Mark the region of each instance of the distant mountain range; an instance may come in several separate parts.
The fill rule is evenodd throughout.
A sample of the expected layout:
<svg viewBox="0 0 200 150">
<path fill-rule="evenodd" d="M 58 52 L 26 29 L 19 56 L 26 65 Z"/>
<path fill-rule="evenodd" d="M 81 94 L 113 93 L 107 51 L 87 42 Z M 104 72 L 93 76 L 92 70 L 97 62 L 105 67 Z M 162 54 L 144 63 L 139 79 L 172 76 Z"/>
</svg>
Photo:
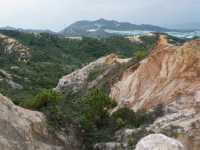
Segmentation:
<svg viewBox="0 0 200 150">
<path fill-rule="evenodd" d="M 200 28 L 196 28 L 199 26 L 195 24 L 194 29 L 187 30 L 183 25 L 176 27 L 180 30 L 174 29 L 170 29 L 158 26 L 153 25 L 145 24 L 138 25 L 127 22 L 121 22 L 113 20 L 99 19 L 98 20 L 92 21 L 84 20 L 75 22 L 59 32 L 54 32 L 50 30 L 40 30 L 28 29 L 14 28 L 9 26 L 1 28 L 0 29 L 1 30 L 16 30 L 21 32 L 36 33 L 44 33 L 42 32 L 53 34 L 58 34 L 62 36 L 69 37 L 77 37 L 81 36 L 94 37 L 107 37 L 115 35 L 142 35 L 146 33 L 153 32 L 161 32 L 166 33 L 170 35 L 182 38 L 186 38 L 199 37 L 200 35 Z"/>
<path fill-rule="evenodd" d="M 0 27 L 0 30 L 5 30 L 18 31 L 32 33 L 48 33 L 55 34 L 57 33 L 50 30 L 46 29 L 48 30 L 36 29 L 28 29 L 16 28 L 9 26 L 5 26 L 7 27 Z"/>
<path fill-rule="evenodd" d="M 108 36 L 114 33 L 108 32 L 110 31 L 128 31 L 139 30 L 143 31 L 162 32 L 168 32 L 172 30 L 170 29 L 169 29 L 157 26 L 145 24 L 139 25 L 134 24 L 126 22 L 120 22 L 112 20 L 98 19 L 100 20 L 92 21 L 79 21 L 72 24 L 60 32 L 59 33 L 66 36 L 101 36 Z"/>
</svg>

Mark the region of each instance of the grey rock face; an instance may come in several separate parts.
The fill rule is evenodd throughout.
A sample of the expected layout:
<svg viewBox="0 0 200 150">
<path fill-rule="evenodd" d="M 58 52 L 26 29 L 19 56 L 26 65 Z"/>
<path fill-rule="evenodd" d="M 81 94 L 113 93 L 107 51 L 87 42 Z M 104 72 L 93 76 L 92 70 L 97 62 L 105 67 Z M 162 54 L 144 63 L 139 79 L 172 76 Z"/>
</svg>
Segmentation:
<svg viewBox="0 0 200 150">
<path fill-rule="evenodd" d="M 12 89 L 17 89 L 22 90 L 23 88 L 23 86 L 19 84 L 14 82 L 11 80 L 7 80 L 7 82 L 10 86 Z"/>
<path fill-rule="evenodd" d="M 23 86 L 13 81 L 13 75 L 8 73 L 4 70 L 0 69 L 0 82 L 5 81 L 12 89 L 16 89 L 21 90 L 23 89 Z"/>
</svg>

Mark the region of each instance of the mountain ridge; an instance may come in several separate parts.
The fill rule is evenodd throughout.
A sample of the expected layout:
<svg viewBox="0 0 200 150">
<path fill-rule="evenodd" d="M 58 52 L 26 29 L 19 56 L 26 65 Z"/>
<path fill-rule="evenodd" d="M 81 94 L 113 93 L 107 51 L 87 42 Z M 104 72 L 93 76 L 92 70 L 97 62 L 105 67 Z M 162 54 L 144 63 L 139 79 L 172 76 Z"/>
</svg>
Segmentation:
<svg viewBox="0 0 200 150">
<path fill-rule="evenodd" d="M 108 30 L 118 30 L 118 31 L 122 30 L 126 31 L 133 30 L 145 30 L 157 32 L 164 32 L 171 31 L 173 30 L 162 27 L 157 26 L 148 24 L 144 24 L 138 25 L 127 22 L 121 22 L 113 20 L 100 19 L 93 21 L 83 20 L 73 23 L 66 28 L 59 32 L 59 33 L 64 35 L 66 36 L 106 36 L 113 35 L 105 31 Z M 103 34 L 104 32 L 104 35 Z"/>
<path fill-rule="evenodd" d="M 4 27 L 0 27 L 0 31 L 1 30 L 20 31 L 21 32 L 38 34 L 43 33 L 55 34 L 60 36 L 69 37 L 67 38 L 76 37 L 86 37 L 101 38 L 113 36 L 118 36 L 137 35 L 143 35 L 146 33 L 154 32 L 159 33 L 167 33 L 167 34 L 181 38 L 188 38 L 199 37 L 200 35 L 200 29 L 194 24 L 195 28 L 187 28 L 183 27 L 186 25 L 179 25 L 175 27 L 177 28 L 167 27 L 163 27 L 158 25 L 146 24 L 136 24 L 128 22 L 124 22 L 113 20 L 108 20 L 101 18 L 97 20 L 83 20 L 77 21 L 69 25 L 63 29 L 59 31 L 54 31 L 47 29 L 30 29 L 16 28 L 9 26 Z"/>
<path fill-rule="evenodd" d="M 103 30 L 109 29 L 114 30 L 148 30 L 158 32 L 166 31 L 170 31 L 173 29 L 168 29 L 164 27 L 156 26 L 158 25 L 145 24 L 141 24 L 139 25 L 128 22 L 122 22 L 114 20 L 108 20 L 101 18 L 100 19 L 92 21 L 88 20 L 83 20 L 77 21 L 71 24 L 65 28 L 60 31 L 56 32 L 53 31 L 48 29 L 29 29 L 17 28 L 10 26 L 0 27 L 1 30 L 8 30 L 25 32 L 34 33 L 44 33 L 59 34 L 67 36 L 79 36 L 77 35 L 84 36 L 88 36 L 86 35 L 93 36 L 106 36 L 111 35 Z M 89 30 L 89 32 L 95 32 L 91 30 L 94 30 L 95 28 L 99 30 L 99 32 L 94 35 L 91 33 L 89 34 L 87 30 Z"/>
</svg>

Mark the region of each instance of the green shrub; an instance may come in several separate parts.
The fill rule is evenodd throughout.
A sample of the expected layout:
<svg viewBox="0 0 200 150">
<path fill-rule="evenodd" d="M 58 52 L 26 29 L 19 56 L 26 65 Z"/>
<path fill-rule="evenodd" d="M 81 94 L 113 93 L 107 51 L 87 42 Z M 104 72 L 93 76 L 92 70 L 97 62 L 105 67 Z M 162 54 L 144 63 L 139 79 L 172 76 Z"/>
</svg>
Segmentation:
<svg viewBox="0 0 200 150">
<path fill-rule="evenodd" d="M 115 101 L 114 101 L 100 89 L 95 89 L 90 92 L 82 99 L 82 103 L 81 106 L 84 107 L 81 114 L 81 119 L 80 121 L 81 127 L 84 131 L 84 143 L 86 147 L 85 149 L 92 149 L 92 144 L 105 141 L 105 142 L 110 141 L 114 134 L 115 128 L 112 127 L 113 123 L 111 122 L 112 120 L 110 119 L 109 110 L 115 107 L 116 105 Z"/>
<path fill-rule="evenodd" d="M 65 127 L 66 123 L 68 123 L 68 122 L 64 113 L 63 112 L 63 111 L 60 105 L 52 104 L 50 105 L 49 105 L 45 108 L 44 108 L 40 111 L 44 112 L 47 117 L 49 126 L 50 127 L 55 130 L 55 129 L 58 130 L 63 129 L 61 128 Z"/>
<path fill-rule="evenodd" d="M 117 128 L 120 128 L 118 129 L 123 128 L 126 126 L 126 122 L 121 118 L 117 118 L 116 120 L 116 124 Z"/>
<path fill-rule="evenodd" d="M 146 125 L 144 124 L 148 124 L 152 122 L 153 121 L 153 117 L 151 113 L 141 112 L 135 112 L 127 108 L 122 108 L 118 110 L 112 114 L 112 119 L 114 119 L 114 120 L 118 126 L 118 127 L 125 128 L 125 127 L 128 128 L 136 128 Z"/>
<path fill-rule="evenodd" d="M 125 126 L 124 127 L 128 125 L 129 124 L 130 124 L 134 125 L 136 120 L 136 116 L 135 112 L 127 108 L 122 108 L 118 110 L 112 114 L 113 119 L 114 119 L 117 123 L 120 118 L 122 123 L 123 121 L 125 124 Z"/>
<path fill-rule="evenodd" d="M 83 118 L 82 123 L 83 126 L 86 130 L 92 128 L 101 128 L 101 127 L 106 125 L 108 118 L 109 120 L 109 115 L 108 111 L 112 108 L 116 106 L 116 103 L 109 97 L 103 92 L 101 90 L 97 89 L 88 94 L 84 99 L 84 103 L 85 103 L 87 108 L 83 114 Z"/>
<path fill-rule="evenodd" d="M 136 60 L 140 61 L 144 59 L 148 54 L 148 51 L 142 50 L 140 51 L 138 51 L 134 53 L 134 58 L 135 56 Z"/>
<path fill-rule="evenodd" d="M 24 102 L 24 103 L 21 104 L 22 106 L 29 109 L 40 110 L 47 107 L 51 105 L 56 105 L 60 102 L 61 98 L 61 95 L 56 92 L 52 90 L 44 90 L 42 91 L 38 94 L 36 96 L 33 100 L 29 100 Z"/>
<path fill-rule="evenodd" d="M 63 127 L 66 121 L 65 116 L 62 109 L 61 108 L 61 103 L 63 99 L 63 97 L 58 93 L 52 90 L 43 90 L 38 94 L 36 95 L 34 99 L 26 101 L 20 104 L 21 106 L 29 109 L 38 110 L 44 113 L 47 117 L 49 124 L 51 128 L 58 129 Z"/>
<path fill-rule="evenodd" d="M 25 107 L 31 109 L 39 110 L 46 114 L 51 129 L 56 130 L 64 128 L 66 124 L 71 123 L 75 124 L 79 126 L 82 132 L 80 134 L 83 138 L 84 145 L 84 149 L 88 150 L 92 149 L 92 145 L 96 143 L 103 142 L 108 142 L 113 140 L 114 135 L 117 130 L 124 128 L 134 128 L 143 127 L 144 125 L 152 123 L 156 117 L 161 114 L 162 110 L 162 106 L 157 107 L 154 111 L 150 113 L 140 112 L 135 112 L 127 108 L 122 108 L 110 115 L 109 110 L 113 109 L 116 105 L 116 102 L 109 97 L 102 89 L 94 89 L 84 96 L 82 97 L 83 93 L 74 93 L 69 91 L 65 98 L 56 92 L 51 90 L 44 90 L 37 95 L 32 101 L 28 101 L 22 105 Z"/>
</svg>

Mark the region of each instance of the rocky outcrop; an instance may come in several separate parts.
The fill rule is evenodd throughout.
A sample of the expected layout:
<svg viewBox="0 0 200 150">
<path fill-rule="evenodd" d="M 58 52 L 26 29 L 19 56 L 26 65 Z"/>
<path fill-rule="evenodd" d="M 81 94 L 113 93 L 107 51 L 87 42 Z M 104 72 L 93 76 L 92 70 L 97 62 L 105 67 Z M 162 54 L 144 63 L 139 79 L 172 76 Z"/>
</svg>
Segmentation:
<svg viewBox="0 0 200 150">
<path fill-rule="evenodd" d="M 109 79 L 111 82 L 115 77 L 116 76 L 120 76 L 119 74 L 123 72 L 122 67 L 125 68 L 124 66 L 125 66 L 131 63 L 131 59 L 120 59 L 117 55 L 113 54 L 110 54 L 110 55 L 103 57 L 93 62 L 92 62 L 81 69 L 75 71 L 70 74 L 65 76 L 60 79 L 58 84 L 55 90 L 62 92 L 64 92 L 67 90 L 71 90 L 75 92 L 76 92 L 82 89 L 90 89 L 94 87 L 100 83 L 102 83 L 101 81 Z M 118 72 L 118 74 L 115 73 Z"/>
<path fill-rule="evenodd" d="M 3 150 L 67 150 L 76 150 L 80 149 L 78 147 L 79 143 L 72 132 L 69 132 L 67 136 L 65 133 L 58 133 L 54 134 L 49 132 L 46 121 L 45 117 L 42 113 L 28 110 L 19 107 L 14 105 L 9 99 L 1 95 L 0 96 L 0 149 Z"/>
<path fill-rule="evenodd" d="M 13 75 L 10 74 L 5 71 L 6 70 L 0 69 L 0 83 L 1 83 L 5 82 L 8 86 L 9 84 L 9 87 L 13 88 L 11 89 L 15 89 L 22 90 L 23 88 L 23 86 L 13 81 Z"/>
<path fill-rule="evenodd" d="M 133 72 L 128 75 L 125 72 L 121 81 L 120 81 L 114 85 L 111 92 L 111 97 L 115 98 L 120 105 L 125 105 L 137 111 L 138 110 L 145 109 L 147 110 L 161 103 L 166 105 L 174 101 L 190 98 L 190 102 L 193 106 L 199 101 L 200 75 L 199 77 L 200 67 L 200 40 L 193 41 L 185 44 L 182 46 L 175 46 L 168 43 L 165 36 L 161 36 L 160 40 L 158 44 L 152 52 L 150 56 L 144 60 L 137 70 Z M 186 107 L 189 105 L 185 105 Z"/>
<path fill-rule="evenodd" d="M 175 138 L 183 143 L 187 149 L 192 150 L 198 150 L 200 146 L 200 116 L 199 112 L 200 108 L 197 104 L 194 108 L 186 108 L 181 110 L 180 107 L 184 107 L 179 103 L 185 103 L 186 101 L 190 101 L 190 99 L 185 99 L 185 101 L 180 102 L 182 101 L 172 103 L 164 108 L 166 112 L 164 116 L 157 119 L 147 130 L 152 131 L 155 133 L 164 133 L 164 134 Z M 188 105 L 190 105 L 189 102 Z"/>
<path fill-rule="evenodd" d="M 141 139 L 137 145 L 135 150 L 186 150 L 183 145 L 183 144 L 176 140 L 168 137 L 164 135 L 160 134 L 153 134 L 149 135 Z"/>
<path fill-rule="evenodd" d="M 152 51 L 149 57 L 142 61 L 139 67 L 135 70 L 128 69 L 123 75 L 122 79 L 114 85 L 111 90 L 111 97 L 115 99 L 119 103 L 118 107 L 128 107 L 136 111 L 144 110 L 149 111 L 161 103 L 164 107 L 164 115 L 156 120 L 151 126 L 146 128 L 149 131 L 156 133 L 163 133 L 169 136 L 177 139 L 183 143 L 188 150 L 198 150 L 200 146 L 200 125 L 200 87 L 200 40 L 195 40 L 184 44 L 180 46 L 170 44 L 166 36 L 162 35 L 158 43 Z"/>
<path fill-rule="evenodd" d="M 9 55 L 16 57 L 18 61 L 20 61 L 27 62 L 31 57 L 31 50 L 20 43 L 16 40 L 5 35 L 1 34 L 0 35 L 0 54 L 4 54 Z"/>
</svg>

